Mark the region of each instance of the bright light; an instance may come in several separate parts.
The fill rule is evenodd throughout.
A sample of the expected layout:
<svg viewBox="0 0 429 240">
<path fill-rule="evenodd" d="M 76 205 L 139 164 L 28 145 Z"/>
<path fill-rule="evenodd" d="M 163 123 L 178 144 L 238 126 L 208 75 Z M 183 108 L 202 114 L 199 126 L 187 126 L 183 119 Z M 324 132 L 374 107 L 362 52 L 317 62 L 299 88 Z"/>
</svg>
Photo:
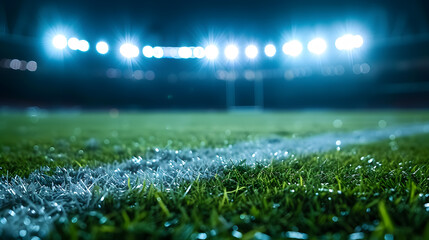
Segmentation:
<svg viewBox="0 0 429 240">
<path fill-rule="evenodd" d="M 134 58 L 138 56 L 139 55 L 139 51 L 138 47 L 130 43 L 124 43 L 120 48 L 120 52 L 124 57 L 129 58 Z"/>
<path fill-rule="evenodd" d="M 214 45 L 210 45 L 205 48 L 205 54 L 207 58 L 212 60 L 217 58 L 219 54 L 219 52 L 218 48 Z"/>
<path fill-rule="evenodd" d="M 255 59 L 257 57 L 258 53 L 258 48 L 254 45 L 250 45 L 246 47 L 245 52 L 246 56 L 250 59 Z"/>
<path fill-rule="evenodd" d="M 80 40 L 79 43 L 79 50 L 83 52 L 85 52 L 89 50 L 89 43 L 85 40 Z"/>
<path fill-rule="evenodd" d="M 153 50 L 153 56 L 156 58 L 162 58 L 164 56 L 164 52 L 163 48 L 159 47 L 154 47 Z"/>
<path fill-rule="evenodd" d="M 179 57 L 185 59 L 192 57 L 192 52 L 191 48 L 187 47 L 180 47 L 178 51 Z"/>
<path fill-rule="evenodd" d="M 68 46 L 71 50 L 75 50 L 79 49 L 80 43 L 78 39 L 73 37 L 69 39 L 68 42 Z"/>
<path fill-rule="evenodd" d="M 144 56 L 148 58 L 152 58 L 154 54 L 154 51 L 152 47 L 150 46 L 145 46 L 144 48 L 143 46 L 142 52 Z"/>
<path fill-rule="evenodd" d="M 264 51 L 266 55 L 266 56 L 271 57 L 273 57 L 276 53 L 276 47 L 272 44 L 268 44 L 267 46 L 266 44 Z"/>
<path fill-rule="evenodd" d="M 327 45 L 325 40 L 321 38 L 315 38 L 308 43 L 307 47 L 309 51 L 315 54 L 319 55 L 325 52 L 327 48 Z"/>
<path fill-rule="evenodd" d="M 67 40 L 65 36 L 63 35 L 57 35 L 53 38 L 52 43 L 53 44 L 55 48 L 60 49 L 64 49 L 67 45 Z"/>
<path fill-rule="evenodd" d="M 362 46 L 364 42 L 363 37 L 359 35 L 356 35 L 354 36 L 355 48 L 359 48 L 362 47 Z"/>
<path fill-rule="evenodd" d="M 340 37 L 335 41 L 335 45 L 338 50 L 351 50 L 356 48 L 360 48 L 363 44 L 363 40 L 362 36 L 358 35 L 355 35 L 347 34 L 345 35 Z"/>
<path fill-rule="evenodd" d="M 101 41 L 96 44 L 96 48 L 97 52 L 101 54 L 105 54 L 109 51 L 109 47 L 107 43 L 103 41 Z"/>
<path fill-rule="evenodd" d="M 237 46 L 230 44 L 232 45 L 229 45 L 225 48 L 224 53 L 227 59 L 231 60 L 235 60 L 238 57 L 239 51 L 237 47 Z"/>
<path fill-rule="evenodd" d="M 195 47 L 193 50 L 193 56 L 196 58 L 202 58 L 206 55 L 205 54 L 204 48 L 200 47 Z"/>
<path fill-rule="evenodd" d="M 283 45 L 282 49 L 285 54 L 291 56 L 295 57 L 301 54 L 303 47 L 301 43 L 297 40 L 291 40 Z"/>
</svg>

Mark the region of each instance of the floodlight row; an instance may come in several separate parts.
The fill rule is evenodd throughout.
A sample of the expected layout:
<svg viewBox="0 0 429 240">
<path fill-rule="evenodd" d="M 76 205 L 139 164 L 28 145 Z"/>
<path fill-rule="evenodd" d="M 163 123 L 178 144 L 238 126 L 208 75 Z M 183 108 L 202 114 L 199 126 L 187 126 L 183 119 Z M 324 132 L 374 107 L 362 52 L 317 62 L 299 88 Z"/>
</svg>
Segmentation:
<svg viewBox="0 0 429 240">
<path fill-rule="evenodd" d="M 192 47 L 176 47 L 144 46 L 141 51 L 144 56 L 148 58 L 171 58 L 180 59 L 199 58 L 197 59 L 206 58 L 212 60 L 216 59 L 219 55 L 219 48 L 215 45 L 209 45 L 205 47 L 200 46 Z M 87 40 L 80 40 L 74 37 L 68 39 L 62 34 L 56 36 L 51 40 L 54 47 L 61 50 L 67 47 L 72 50 L 78 50 L 84 52 L 88 51 L 90 46 Z M 358 35 L 347 34 L 336 39 L 335 45 L 338 50 L 344 50 L 349 51 L 362 47 L 364 42 L 362 36 Z M 297 57 L 303 52 L 304 48 L 303 44 L 297 40 L 290 40 L 282 46 L 283 53 L 292 57 Z M 310 53 L 317 55 L 321 55 L 326 52 L 328 46 L 326 41 L 322 38 L 315 38 L 307 43 L 307 48 Z M 138 57 L 140 53 L 140 48 L 130 42 L 126 42 L 121 45 L 119 51 L 123 57 L 130 59 Z M 224 55 L 228 60 L 233 61 L 237 59 L 240 53 L 238 46 L 234 44 L 229 44 L 224 49 Z M 246 47 L 244 52 L 248 59 L 255 59 L 259 54 L 259 48 L 255 45 L 251 44 Z M 105 54 L 109 52 L 109 46 L 105 41 L 101 41 L 96 44 L 96 51 L 101 54 Z M 277 49 L 273 44 L 269 44 L 264 47 L 264 52 L 267 57 L 272 57 L 276 55 Z"/>
</svg>

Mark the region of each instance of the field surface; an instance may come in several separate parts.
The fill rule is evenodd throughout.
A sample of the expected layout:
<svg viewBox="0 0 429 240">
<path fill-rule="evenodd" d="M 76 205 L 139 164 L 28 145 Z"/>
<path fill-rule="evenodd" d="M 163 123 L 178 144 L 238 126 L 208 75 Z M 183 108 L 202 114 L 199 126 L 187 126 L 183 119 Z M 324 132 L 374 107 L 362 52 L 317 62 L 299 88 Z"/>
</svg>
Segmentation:
<svg viewBox="0 0 429 240">
<path fill-rule="evenodd" d="M 139 238 L 143 237 L 187 239 L 259 239 L 263 240 L 283 238 L 298 239 L 429 239 L 429 113 L 418 111 L 395 112 L 391 111 L 375 112 L 203 113 L 124 113 L 115 111 L 94 113 L 66 112 L 54 113 L 31 109 L 27 112 L 0 112 L 0 234 L 2 238 L 46 239 Z"/>
</svg>

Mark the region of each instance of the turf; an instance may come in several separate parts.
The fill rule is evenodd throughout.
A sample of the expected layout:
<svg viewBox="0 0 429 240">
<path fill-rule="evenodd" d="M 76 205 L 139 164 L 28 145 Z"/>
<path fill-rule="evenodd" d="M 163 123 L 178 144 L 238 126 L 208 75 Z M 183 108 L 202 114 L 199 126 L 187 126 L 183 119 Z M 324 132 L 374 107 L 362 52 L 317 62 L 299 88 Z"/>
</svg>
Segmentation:
<svg viewBox="0 0 429 240">
<path fill-rule="evenodd" d="M 429 165 L 429 135 L 422 135 L 361 146 L 353 146 L 337 151 L 315 155 L 298 157 L 269 165 L 252 168 L 242 165 L 233 166 L 224 171 L 226 176 L 185 183 L 178 191 L 158 190 L 150 186 L 144 190 L 135 191 L 131 182 L 127 199 L 118 199 L 113 196 L 107 197 L 97 211 L 70 214 L 70 219 L 61 219 L 50 238 L 118 238 L 137 239 L 142 237 L 187 239 L 224 238 L 259 239 L 295 238 L 356 239 L 429 239 L 429 233 Z"/>
<path fill-rule="evenodd" d="M 269 239 L 286 238 L 367 239 L 429 239 L 429 134 L 395 139 L 361 146 L 349 146 L 337 151 L 307 156 L 297 156 L 265 166 L 248 167 L 244 164 L 231 166 L 216 178 L 183 183 L 177 190 L 159 189 L 149 185 L 138 191 L 131 181 L 125 198 L 119 199 L 114 196 L 107 196 L 97 209 L 85 212 L 70 212 L 67 218 L 59 219 L 49 237 L 53 239 L 102 238 L 122 239 L 155 238 L 196 239 L 214 238 Z M 118 113 L 77 114 L 63 113 L 1 113 L 0 118 L 0 169 L 2 176 L 27 175 L 39 167 L 73 166 L 93 166 L 128 159 L 132 156 L 142 155 L 154 148 L 169 148 L 174 149 L 227 146 L 238 141 L 245 141 L 267 136 L 299 137 L 334 131 L 348 131 L 365 128 L 378 128 L 393 125 L 429 121 L 428 112 L 356 112 L 250 113 L 225 114 L 219 113 Z M 93 195 L 100 194 L 95 187 Z"/>
<path fill-rule="evenodd" d="M 134 156 L 144 155 L 148 151 L 155 148 L 168 148 L 175 149 L 209 147 L 222 147 L 240 141 L 250 140 L 273 135 L 288 137 L 296 137 L 312 135 L 323 132 L 344 131 L 366 128 L 376 128 L 391 125 L 429 121 L 429 113 L 418 111 L 392 112 L 311 112 L 281 113 L 237 113 L 233 114 L 223 113 L 128 113 L 122 114 L 115 111 L 108 113 L 54 113 L 35 111 L 30 111 L 26 113 L 16 113 L 4 112 L 0 113 L 0 175 L 15 175 L 26 176 L 33 171 L 41 167 L 48 167 L 52 169 L 56 167 L 71 166 L 76 168 L 83 166 L 95 166 L 106 163 L 128 159 Z"/>
</svg>

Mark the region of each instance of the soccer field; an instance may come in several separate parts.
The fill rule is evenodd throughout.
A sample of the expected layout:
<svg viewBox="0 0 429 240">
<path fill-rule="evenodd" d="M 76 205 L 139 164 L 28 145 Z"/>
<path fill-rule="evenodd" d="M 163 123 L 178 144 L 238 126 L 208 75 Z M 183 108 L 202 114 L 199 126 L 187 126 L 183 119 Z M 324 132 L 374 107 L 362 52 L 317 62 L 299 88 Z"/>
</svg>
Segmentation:
<svg viewBox="0 0 429 240">
<path fill-rule="evenodd" d="M 336 112 L 248 112 L 228 113 L 206 112 L 173 113 L 71 112 L 47 112 L 34 109 L 26 113 L 0 112 L 0 172 L 2 176 L 0 191 L 0 236 L 29 239 L 86 238 L 131 238 L 222 239 L 227 238 L 268 240 L 281 238 L 300 239 L 324 238 L 329 239 L 429 239 L 429 113 L 420 111 Z"/>
</svg>

